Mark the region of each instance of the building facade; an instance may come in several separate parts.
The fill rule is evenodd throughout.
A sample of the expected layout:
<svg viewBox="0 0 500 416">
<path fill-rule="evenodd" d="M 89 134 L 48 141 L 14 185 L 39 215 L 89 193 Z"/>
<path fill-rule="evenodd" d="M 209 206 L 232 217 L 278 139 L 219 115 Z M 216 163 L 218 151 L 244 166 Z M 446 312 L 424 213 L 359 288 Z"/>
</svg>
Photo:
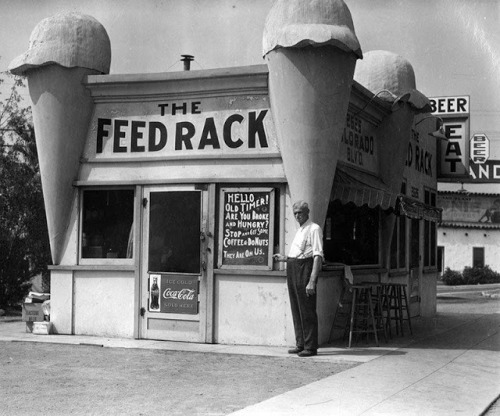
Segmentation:
<svg viewBox="0 0 500 416">
<path fill-rule="evenodd" d="M 470 131 L 469 122 L 469 109 L 470 105 L 468 96 L 431 98 L 433 114 L 443 118 L 445 129 L 449 140 L 442 143 L 439 152 L 440 158 L 438 164 L 438 206 L 442 208 L 442 221 L 439 225 L 438 234 L 438 263 L 441 274 L 448 268 L 460 272 L 466 267 L 487 266 L 498 272 L 500 267 L 500 140 L 496 137 L 489 137 L 481 131 Z"/>
<path fill-rule="evenodd" d="M 33 107 L 53 261 L 51 269 L 51 319 L 57 333 L 231 344 L 285 345 L 295 343 L 287 290 L 285 265 L 273 262 L 272 254 L 287 252 L 297 228 L 291 204 L 300 198 L 310 202 L 312 218 L 324 227 L 324 264 L 318 283 L 318 313 L 320 321 L 320 345 L 331 341 L 331 327 L 344 281 L 344 265 L 351 266 L 355 281 L 398 282 L 406 284 L 413 315 L 433 316 L 436 308 L 436 225 L 441 213 L 436 207 L 436 139 L 429 134 L 434 128 L 421 120 L 430 109 L 428 99 L 416 90 L 412 65 L 397 55 L 381 51 L 366 54 L 362 65 L 353 66 L 361 51 L 349 41 L 341 52 L 329 46 L 277 59 L 286 70 L 275 72 L 275 64 L 162 74 L 110 75 L 106 73 L 108 42 L 101 26 L 92 19 L 73 15 L 42 23 L 48 32 L 81 24 L 78 43 L 88 27 L 94 41 L 78 62 L 70 64 L 54 50 L 29 52 L 11 65 L 11 72 L 27 76 Z M 320 51 L 319 73 L 305 74 L 295 69 Z M 323 61 L 326 54 L 332 62 L 343 61 L 333 69 Z M 92 51 L 95 63 L 87 64 Z M 33 42 L 33 49 L 47 43 Z M 96 32 L 105 46 L 99 47 Z M 45 36 L 40 29 L 33 36 Z M 392 83 L 387 97 L 387 81 Z M 376 72 L 383 77 L 367 76 Z"/>
</svg>

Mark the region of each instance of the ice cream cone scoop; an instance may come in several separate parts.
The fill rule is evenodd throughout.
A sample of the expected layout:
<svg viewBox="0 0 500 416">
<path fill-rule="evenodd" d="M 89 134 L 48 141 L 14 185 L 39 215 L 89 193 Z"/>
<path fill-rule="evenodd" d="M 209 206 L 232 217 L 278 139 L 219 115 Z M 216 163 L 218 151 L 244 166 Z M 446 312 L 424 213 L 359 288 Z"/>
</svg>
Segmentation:
<svg viewBox="0 0 500 416">
<path fill-rule="evenodd" d="M 109 37 L 104 27 L 93 17 L 86 15 L 72 12 L 58 14 L 43 20 L 35 27 L 31 34 L 27 51 L 12 61 L 9 66 L 9 72 L 18 75 L 25 75 L 30 69 L 52 64 L 58 64 L 67 68 L 78 67 L 92 69 L 104 74 L 109 73 L 111 58 L 111 49 Z"/>
<path fill-rule="evenodd" d="M 342 0 L 327 1 L 323 0 L 305 1 L 293 0 L 278 0 L 268 14 L 263 37 L 263 52 L 268 63 L 270 100 L 285 172 L 293 201 L 303 200 L 309 203 L 312 219 L 320 224 L 324 223 L 339 154 L 338 150 L 346 117 L 356 60 L 362 56 L 360 46 L 355 34 L 351 16 L 347 7 Z"/>
<path fill-rule="evenodd" d="M 379 127 L 378 137 L 382 138 L 379 151 L 382 155 L 390 153 L 395 163 L 381 163 L 379 167 L 380 176 L 394 194 L 400 193 L 402 175 L 415 114 L 431 111 L 430 102 L 426 96 L 416 89 L 415 73 L 412 66 L 408 60 L 397 54 L 387 51 L 378 50 L 365 53 L 363 61 L 356 67 L 354 79 L 374 94 L 386 90 L 393 94 L 378 94 L 379 98 L 392 102 L 399 100 L 398 110 L 384 119 Z"/>
<path fill-rule="evenodd" d="M 354 79 L 375 94 L 380 91 L 385 90 L 389 91 L 397 97 L 400 97 L 400 101 L 409 103 L 414 112 L 431 112 L 430 102 L 426 96 L 416 89 L 416 82 L 414 70 L 410 62 L 402 56 L 388 51 L 380 50 L 376 50 L 364 53 L 364 59 L 356 67 Z M 394 102 L 395 98 L 388 94 L 380 94 L 379 98 L 383 100 Z"/>
<path fill-rule="evenodd" d="M 83 84 L 87 75 L 108 73 L 111 59 L 109 38 L 104 28 L 92 17 L 74 13 L 53 16 L 44 20 L 38 24 L 32 33 L 28 51 L 10 63 L 9 69 L 13 74 L 26 76 L 31 99 L 37 146 L 53 264 L 59 264 L 64 252 L 73 202 L 76 201 L 73 182 L 77 177 L 79 165 L 94 104 L 92 99 Z"/>
</svg>

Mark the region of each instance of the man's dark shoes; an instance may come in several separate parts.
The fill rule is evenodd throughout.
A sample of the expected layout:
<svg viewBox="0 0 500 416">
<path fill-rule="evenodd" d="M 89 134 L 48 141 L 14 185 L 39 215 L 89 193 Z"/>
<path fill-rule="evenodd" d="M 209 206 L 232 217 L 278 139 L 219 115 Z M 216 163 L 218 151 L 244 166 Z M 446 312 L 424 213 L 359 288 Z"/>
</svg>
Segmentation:
<svg viewBox="0 0 500 416">
<path fill-rule="evenodd" d="M 305 350 L 304 349 L 300 347 L 295 347 L 297 348 L 289 349 L 288 352 L 290 354 L 298 354 Z"/>
<path fill-rule="evenodd" d="M 317 354 L 317 350 L 304 350 L 298 353 L 299 358 L 300 357 L 307 357 L 316 356 Z"/>
</svg>

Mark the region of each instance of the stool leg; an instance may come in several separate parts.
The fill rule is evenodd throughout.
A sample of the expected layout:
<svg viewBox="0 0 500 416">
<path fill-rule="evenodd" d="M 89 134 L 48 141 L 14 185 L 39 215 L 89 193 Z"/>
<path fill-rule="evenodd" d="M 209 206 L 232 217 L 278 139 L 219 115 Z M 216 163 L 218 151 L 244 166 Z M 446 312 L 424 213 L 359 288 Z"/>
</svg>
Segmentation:
<svg viewBox="0 0 500 416">
<path fill-rule="evenodd" d="M 355 314 L 356 300 L 358 292 L 357 293 L 357 288 L 353 288 L 352 301 L 351 311 L 350 324 L 349 339 L 348 348 L 351 348 L 353 331 L 354 328 Z"/>
<path fill-rule="evenodd" d="M 399 319 L 398 320 L 401 332 L 401 336 L 404 336 L 403 321 L 403 313 L 402 294 L 401 288 L 400 286 L 396 286 L 397 295 L 398 309 L 398 315 Z"/>
<path fill-rule="evenodd" d="M 382 288 L 383 304 L 383 310 L 385 313 L 385 326 L 386 332 L 392 340 L 391 323 L 391 308 L 389 294 L 390 288 L 388 285 L 384 285 Z"/>
<path fill-rule="evenodd" d="M 399 326 L 398 322 L 399 322 L 398 310 L 397 293 L 395 285 L 391 285 L 390 290 L 390 304 L 391 318 L 391 322 L 394 321 L 395 325 L 396 336 L 397 335 L 399 335 Z"/>
<path fill-rule="evenodd" d="M 401 327 L 402 327 L 401 322 L 401 313 L 399 297 L 399 291 L 397 286 L 393 285 L 391 289 L 393 306 L 396 335 L 399 335 Z"/>
<path fill-rule="evenodd" d="M 343 288 L 339 299 L 332 324 L 328 340 L 329 340 L 330 343 L 334 330 L 336 321 L 339 314 L 340 314 L 339 309 L 341 309 L 344 296 L 345 296 L 346 288 Z"/>
<path fill-rule="evenodd" d="M 408 304 L 408 300 L 407 296 L 406 289 L 404 286 L 402 289 L 402 296 L 404 301 L 407 317 L 408 322 L 409 326 L 410 334 L 414 334 L 412 332 L 411 320 L 409 308 Z"/>
<path fill-rule="evenodd" d="M 372 324 L 376 345 L 379 346 L 376 323 L 371 293 L 371 289 L 369 289 L 368 291 L 367 289 L 368 299 L 368 303 Z"/>
<path fill-rule="evenodd" d="M 380 320 L 380 325 L 378 321 L 377 324 L 377 328 L 381 328 L 383 332 L 385 342 L 387 343 L 388 341 L 385 322 L 384 313 L 382 305 L 382 299 L 383 287 L 379 285 L 376 288 L 377 305 L 378 311 L 377 316 L 377 320 Z"/>
</svg>

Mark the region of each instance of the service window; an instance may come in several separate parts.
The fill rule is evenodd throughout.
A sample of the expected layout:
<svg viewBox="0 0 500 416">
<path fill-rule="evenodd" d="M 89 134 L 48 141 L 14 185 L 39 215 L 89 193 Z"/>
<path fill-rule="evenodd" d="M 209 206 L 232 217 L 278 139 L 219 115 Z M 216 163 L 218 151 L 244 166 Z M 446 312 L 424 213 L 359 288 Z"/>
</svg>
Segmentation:
<svg viewBox="0 0 500 416">
<path fill-rule="evenodd" d="M 353 204 L 348 204 L 344 205 L 339 201 L 333 201 L 329 205 L 324 233 L 324 253 L 326 262 L 337 263 L 342 263 L 350 265 L 377 265 L 379 262 L 379 234 L 380 212 L 378 208 L 372 209 L 366 206 L 358 207 Z"/>
<path fill-rule="evenodd" d="M 84 263 L 92 263 L 84 259 L 133 259 L 133 229 L 134 207 L 134 189 L 90 189 L 82 191 L 82 197 L 80 253 Z"/>
<path fill-rule="evenodd" d="M 407 246 L 406 242 L 407 228 L 407 218 L 403 215 L 399 215 L 396 219 L 395 225 L 393 230 L 393 234 L 391 242 L 390 261 L 390 268 L 393 270 L 406 268 Z M 401 187 L 401 194 L 406 196 L 406 191 L 407 185 L 405 181 L 403 181 Z"/>
</svg>

